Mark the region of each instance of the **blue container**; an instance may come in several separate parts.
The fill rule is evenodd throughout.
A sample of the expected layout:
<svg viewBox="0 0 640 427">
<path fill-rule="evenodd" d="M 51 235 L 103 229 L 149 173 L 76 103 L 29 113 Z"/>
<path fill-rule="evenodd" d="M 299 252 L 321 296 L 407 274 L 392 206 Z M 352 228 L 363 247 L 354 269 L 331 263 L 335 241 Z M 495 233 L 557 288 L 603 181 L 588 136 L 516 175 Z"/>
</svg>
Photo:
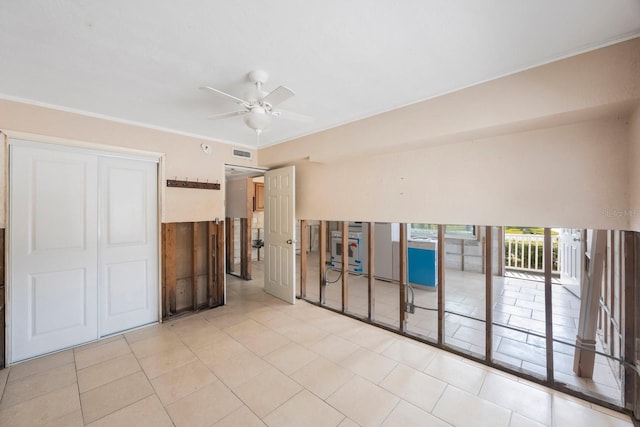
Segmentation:
<svg viewBox="0 0 640 427">
<path fill-rule="evenodd" d="M 421 285 L 426 287 L 430 287 L 434 289 L 437 287 L 437 251 L 433 249 L 426 249 L 414 247 L 408 247 L 408 281 L 413 284 Z"/>
</svg>

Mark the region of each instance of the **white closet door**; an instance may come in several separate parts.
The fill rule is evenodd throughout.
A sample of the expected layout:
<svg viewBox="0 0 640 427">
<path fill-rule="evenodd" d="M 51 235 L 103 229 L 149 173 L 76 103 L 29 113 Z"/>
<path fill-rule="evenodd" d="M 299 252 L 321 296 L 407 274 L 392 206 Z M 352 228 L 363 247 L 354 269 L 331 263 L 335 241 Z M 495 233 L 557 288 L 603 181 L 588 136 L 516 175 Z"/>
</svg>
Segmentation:
<svg viewBox="0 0 640 427">
<path fill-rule="evenodd" d="M 146 161 L 105 157 L 100 159 L 100 274 L 100 335 L 104 336 L 139 326 L 158 321 L 158 312 L 157 179 L 157 164 Z"/>
<path fill-rule="evenodd" d="M 10 276 L 11 348 L 10 361 L 14 362 L 93 340 L 98 339 L 97 316 L 97 156 L 23 146 L 11 145 L 10 164 Z"/>
</svg>

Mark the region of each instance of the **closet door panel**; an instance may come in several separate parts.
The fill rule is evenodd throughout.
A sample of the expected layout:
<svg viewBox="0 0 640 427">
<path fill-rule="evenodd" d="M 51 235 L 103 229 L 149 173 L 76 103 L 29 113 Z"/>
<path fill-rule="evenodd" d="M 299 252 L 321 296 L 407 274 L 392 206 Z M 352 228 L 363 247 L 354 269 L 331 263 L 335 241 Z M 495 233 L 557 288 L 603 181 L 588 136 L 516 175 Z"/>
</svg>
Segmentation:
<svg viewBox="0 0 640 427">
<path fill-rule="evenodd" d="M 100 325 L 100 335 L 104 336 L 158 321 L 158 303 L 157 204 L 157 163 L 138 160 L 105 157 L 100 159 L 100 234 Z"/>
<path fill-rule="evenodd" d="M 9 191 L 10 289 L 11 335 L 10 362 L 15 362 L 93 340 L 98 338 L 97 315 L 97 159 L 95 155 L 38 148 L 37 144 L 11 144 L 10 151 Z"/>
</svg>

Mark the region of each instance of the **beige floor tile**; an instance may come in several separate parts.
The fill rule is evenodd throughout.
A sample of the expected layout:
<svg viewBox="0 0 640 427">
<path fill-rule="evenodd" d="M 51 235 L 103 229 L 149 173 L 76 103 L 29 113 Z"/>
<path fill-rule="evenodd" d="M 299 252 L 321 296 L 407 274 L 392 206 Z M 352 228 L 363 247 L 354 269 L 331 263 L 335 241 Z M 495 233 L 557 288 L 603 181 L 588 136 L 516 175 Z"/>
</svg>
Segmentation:
<svg viewBox="0 0 640 427">
<path fill-rule="evenodd" d="M 184 365 L 151 380 L 151 382 L 159 398 L 165 406 L 183 397 L 192 393 L 217 380 L 217 379 L 202 362 L 196 360 L 188 364 Z"/>
<path fill-rule="evenodd" d="M 238 355 L 227 359 L 210 367 L 216 376 L 222 380 L 227 386 L 234 388 L 265 371 L 269 369 L 273 369 L 270 364 L 249 351 L 245 351 Z"/>
<path fill-rule="evenodd" d="M 609 416 L 603 413 L 563 398 L 559 398 L 557 395 L 553 397 L 552 408 L 552 421 L 554 426 L 596 426 L 619 427 L 633 427 L 632 421 Z"/>
<path fill-rule="evenodd" d="M 265 425 L 248 407 L 243 405 L 243 406 L 221 420 L 213 425 L 215 427 L 264 427 Z"/>
<path fill-rule="evenodd" d="M 403 365 L 399 365 L 379 384 L 384 388 L 395 394 L 405 400 L 430 413 L 448 384 L 412 368 Z"/>
<path fill-rule="evenodd" d="M 156 395 L 152 395 L 135 403 L 110 414 L 88 425 L 94 427 L 128 426 L 145 427 L 154 427 L 173 426 L 172 422 Z"/>
<path fill-rule="evenodd" d="M 74 353 L 76 354 L 79 352 L 92 349 L 101 346 L 105 344 L 123 339 L 123 335 L 119 334 L 120 335 L 115 335 L 110 337 L 101 339 L 73 348 Z"/>
<path fill-rule="evenodd" d="M 154 393 L 153 389 L 143 372 L 138 372 L 84 393 L 80 395 L 82 406 L 83 415 L 85 423 L 90 423 L 140 400 Z"/>
<path fill-rule="evenodd" d="M 255 377 L 234 388 L 234 391 L 249 408 L 260 417 L 263 417 L 285 402 L 302 389 L 301 386 L 279 371 L 270 367 L 269 369 Z"/>
<path fill-rule="evenodd" d="M 330 335 L 310 346 L 310 349 L 322 356 L 334 362 L 340 362 L 357 350 L 359 346 L 348 341 L 343 338 L 334 335 Z"/>
<path fill-rule="evenodd" d="M 438 354 L 437 350 L 428 348 L 424 345 L 413 343 L 400 339 L 391 344 L 388 348 L 383 351 L 382 355 L 419 370 L 424 370 L 434 357 Z"/>
<path fill-rule="evenodd" d="M 127 376 L 141 370 L 139 363 L 132 353 L 128 353 L 123 355 L 89 367 L 84 369 L 78 370 L 77 374 L 78 378 L 78 384 L 80 393 L 82 393 L 110 382 Z"/>
<path fill-rule="evenodd" d="M 398 404 L 384 421 L 381 427 L 395 427 L 399 426 L 406 427 L 421 427 L 425 426 L 434 427 L 449 427 L 449 424 L 437 418 L 425 411 L 405 401 L 400 401 Z"/>
<path fill-rule="evenodd" d="M 329 333 L 334 334 L 344 333 L 349 330 L 359 329 L 362 325 L 361 322 L 329 311 L 330 316 L 309 321 L 308 323 L 321 329 Z"/>
<path fill-rule="evenodd" d="M 174 333 L 168 330 L 165 325 L 160 323 L 156 323 L 125 333 L 124 336 L 127 341 L 130 345 L 136 342 L 155 336 L 166 334 Z"/>
<path fill-rule="evenodd" d="M 315 394 L 323 399 L 327 398 L 340 387 L 346 383 L 354 374 L 349 370 L 330 361 L 322 357 L 318 357 L 292 374 L 290 377 Z"/>
<path fill-rule="evenodd" d="M 267 425 L 276 427 L 280 426 L 285 427 L 293 426 L 318 427 L 333 427 L 337 425 L 344 419 L 344 415 L 339 412 L 311 393 L 305 390 L 303 390 L 287 401 L 264 418 Z"/>
<path fill-rule="evenodd" d="M 78 397 L 77 386 L 73 384 L 58 390 L 42 395 L 30 400 L 0 411 L 0 426 L 29 426 L 42 425 L 79 410 L 80 404 Z"/>
<path fill-rule="evenodd" d="M 397 335 L 391 333 L 379 328 L 372 328 L 367 325 L 357 329 L 354 329 L 345 333 L 341 333 L 340 336 L 352 342 L 377 353 L 381 353 L 391 345 L 398 339 Z"/>
<path fill-rule="evenodd" d="M 157 334 L 134 342 L 129 346 L 138 359 L 149 357 L 161 353 L 171 351 L 180 347 L 186 347 L 180 340 L 180 339 L 176 334 L 172 333 L 167 333 Z"/>
<path fill-rule="evenodd" d="M 0 370 L 0 398 L 2 397 L 7 381 L 9 374 L 10 369 L 7 367 Z"/>
<path fill-rule="evenodd" d="M 511 415 L 510 411 L 491 402 L 480 398 L 475 395 L 451 386 L 448 386 L 432 412 L 433 415 L 453 425 L 461 427 L 508 427 Z"/>
<path fill-rule="evenodd" d="M 197 348 L 206 347 L 216 343 L 218 339 L 228 336 L 214 325 L 207 324 L 207 326 L 199 328 L 193 331 L 183 333 L 180 336 L 181 341 L 191 349 L 193 350 Z"/>
<path fill-rule="evenodd" d="M 372 351 L 362 348 L 361 347 L 341 362 L 340 365 L 365 378 L 372 382 L 377 383 L 381 381 L 397 366 L 397 362 L 393 360 L 380 355 Z"/>
<path fill-rule="evenodd" d="M 474 394 L 479 392 L 484 380 L 486 374 L 486 370 L 468 363 L 464 360 L 445 355 L 444 352 L 435 356 L 424 371 L 426 373 L 458 388 Z"/>
<path fill-rule="evenodd" d="M 209 426 L 226 416 L 244 405 L 220 380 L 215 379 L 212 383 L 185 397 L 167 406 L 167 410 L 176 426 L 180 427 L 183 426 L 195 427 L 202 426 Z"/>
<path fill-rule="evenodd" d="M 286 337 L 270 330 L 257 336 L 246 336 L 248 337 L 241 336 L 236 338 L 239 342 L 259 356 L 264 356 L 288 344 L 291 341 Z"/>
<path fill-rule="evenodd" d="M 32 375 L 19 380 L 8 383 L 3 394 L 0 403 L 0 410 L 7 408 L 64 387 L 70 385 L 75 385 L 76 381 L 76 375 L 75 366 L 72 362 L 57 368 L 48 370 L 36 375 Z"/>
<path fill-rule="evenodd" d="M 325 338 L 328 334 L 327 332 L 314 326 L 302 323 L 296 319 L 292 319 L 292 321 L 297 323 L 291 324 L 288 328 L 280 329 L 274 329 L 291 340 L 301 345 L 310 346 Z"/>
<path fill-rule="evenodd" d="M 74 357 L 73 350 L 66 350 L 61 352 L 41 357 L 11 366 L 7 382 L 16 381 L 25 377 L 36 374 L 74 362 Z"/>
<path fill-rule="evenodd" d="M 515 379 L 510 379 L 504 376 L 488 373 L 478 397 L 483 398 L 532 420 L 536 421 L 547 426 L 551 426 L 551 409 L 552 395 L 539 389 L 533 388 L 519 382 Z"/>
<path fill-rule="evenodd" d="M 274 307 L 264 307 L 252 311 L 248 313 L 247 317 L 257 321 L 258 322 L 264 324 L 268 321 L 277 317 L 282 316 L 280 310 Z"/>
<path fill-rule="evenodd" d="M 232 337 L 239 341 L 243 338 L 257 337 L 270 331 L 267 327 L 256 321 L 252 319 L 248 319 L 247 320 L 245 316 L 245 320 L 232 326 L 223 329 L 223 331 Z"/>
<path fill-rule="evenodd" d="M 359 424 L 352 420 L 346 417 L 344 419 L 337 427 L 359 427 Z"/>
<path fill-rule="evenodd" d="M 81 408 L 75 411 L 53 420 L 44 424 L 44 427 L 84 427 L 84 423 Z"/>
<path fill-rule="evenodd" d="M 187 334 L 191 333 L 196 330 L 210 326 L 210 323 L 200 314 L 193 314 L 177 319 L 164 322 L 164 326 L 171 331 L 179 335 Z"/>
<path fill-rule="evenodd" d="M 120 338 L 115 340 L 80 351 L 75 351 L 75 356 L 76 368 L 79 370 L 123 355 L 132 352 L 124 337 L 120 336 Z"/>
<path fill-rule="evenodd" d="M 296 343 L 290 343 L 266 355 L 264 359 L 283 372 L 288 375 L 304 366 L 319 356 L 317 354 Z"/>
<path fill-rule="evenodd" d="M 238 355 L 249 350 L 234 339 L 226 335 L 225 335 L 215 340 L 217 341 L 207 346 L 194 348 L 193 353 L 204 363 L 211 366 L 224 361 L 230 358 Z"/>
<path fill-rule="evenodd" d="M 196 360 L 196 356 L 185 346 L 180 343 L 177 347 L 139 360 L 139 362 L 146 374 L 150 379 L 154 378 L 193 361 Z"/>
<path fill-rule="evenodd" d="M 608 416 L 621 419 L 625 421 L 628 421 L 631 417 L 627 414 L 621 413 L 592 403 L 591 407 L 592 409 L 602 413 Z"/>
<path fill-rule="evenodd" d="M 328 398 L 327 402 L 351 419 L 361 425 L 365 426 L 380 425 L 401 399 L 380 387 L 362 378 L 355 376 Z"/>
<path fill-rule="evenodd" d="M 212 324 L 222 330 L 240 323 L 246 320 L 246 316 L 238 313 L 221 313 L 217 316 L 215 313 L 217 309 L 205 313 L 204 318 L 208 320 Z"/>
<path fill-rule="evenodd" d="M 510 422 L 509 427 L 544 427 L 544 424 L 539 423 L 516 413 L 512 413 Z"/>
</svg>

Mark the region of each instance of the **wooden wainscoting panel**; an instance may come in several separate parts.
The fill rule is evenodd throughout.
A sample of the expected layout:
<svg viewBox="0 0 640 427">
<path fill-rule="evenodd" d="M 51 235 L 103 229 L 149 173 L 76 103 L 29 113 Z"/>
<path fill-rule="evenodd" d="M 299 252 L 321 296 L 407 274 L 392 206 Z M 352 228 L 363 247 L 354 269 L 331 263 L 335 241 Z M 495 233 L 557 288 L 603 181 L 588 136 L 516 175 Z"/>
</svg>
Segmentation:
<svg viewBox="0 0 640 427">
<path fill-rule="evenodd" d="M 162 223 L 162 257 L 163 259 L 162 266 L 163 318 L 164 318 L 176 313 L 176 301 L 175 297 L 176 281 L 176 223 Z"/>
<path fill-rule="evenodd" d="M 5 264 L 4 266 L 5 258 L 5 229 L 0 229 L 0 369 L 4 368 L 6 363 L 5 358 L 5 327 L 6 323 L 5 318 L 6 314 L 5 303 Z"/>
</svg>

